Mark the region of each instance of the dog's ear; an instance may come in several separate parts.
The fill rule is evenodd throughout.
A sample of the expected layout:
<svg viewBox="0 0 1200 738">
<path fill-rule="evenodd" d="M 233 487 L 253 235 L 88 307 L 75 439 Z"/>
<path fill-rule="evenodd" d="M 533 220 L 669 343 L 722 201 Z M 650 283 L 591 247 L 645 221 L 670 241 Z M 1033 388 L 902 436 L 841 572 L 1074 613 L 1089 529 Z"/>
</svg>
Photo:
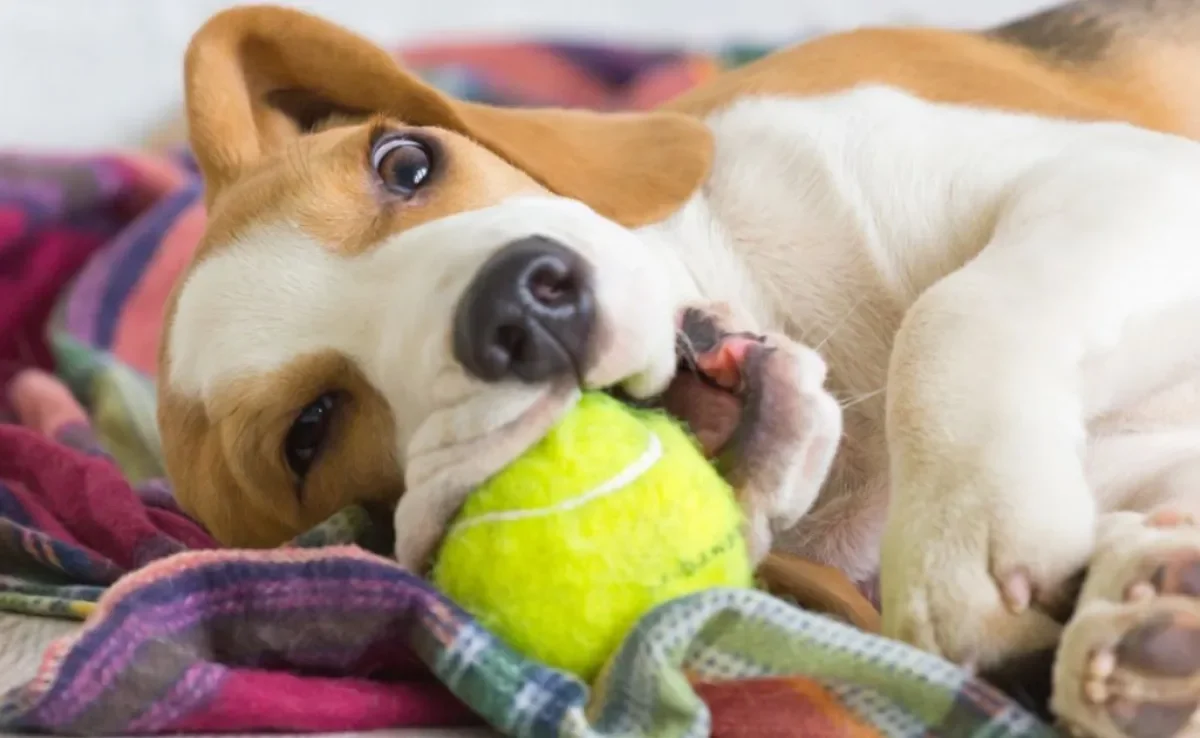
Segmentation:
<svg viewBox="0 0 1200 738">
<path fill-rule="evenodd" d="M 298 11 L 270 6 L 245 6 L 218 13 L 192 39 L 184 66 L 190 142 L 207 182 L 209 201 L 257 160 L 294 138 L 340 119 L 385 114 L 413 125 L 442 127 L 468 136 L 489 148 L 557 194 L 579 199 L 604 215 L 629 226 L 652 222 L 670 213 L 697 189 L 710 168 L 713 144 L 706 128 L 697 119 L 666 112 L 611 114 L 563 110 L 510 109 L 462 102 L 449 98 L 402 69 L 392 56 L 371 42 L 344 29 Z"/>
</svg>

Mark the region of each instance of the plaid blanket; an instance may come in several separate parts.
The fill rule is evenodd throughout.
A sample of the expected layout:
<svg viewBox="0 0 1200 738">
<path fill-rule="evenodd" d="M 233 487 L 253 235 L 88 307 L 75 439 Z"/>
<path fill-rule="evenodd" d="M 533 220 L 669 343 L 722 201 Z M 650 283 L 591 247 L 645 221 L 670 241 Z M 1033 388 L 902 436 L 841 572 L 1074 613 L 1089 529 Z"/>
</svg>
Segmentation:
<svg viewBox="0 0 1200 738">
<path fill-rule="evenodd" d="M 77 632 L 51 646 L 35 679 L 0 699 L 0 730 L 74 735 L 339 730 L 484 722 L 518 736 L 947 736 L 1051 736 L 1051 730 L 991 688 L 934 657 L 802 611 L 759 592 L 713 590 L 673 601 L 646 616 L 593 686 L 520 657 L 420 579 L 379 555 L 391 547 L 386 517 L 358 507 L 344 511 L 289 545 L 270 551 L 222 550 L 206 531 L 177 508 L 164 481 L 154 414 L 154 361 L 164 300 L 196 246 L 204 221 L 198 178 L 189 160 L 122 155 L 77 158 L 1 155 L 0 160 L 0 383 L 0 576 L 0 610 L 85 621 Z M 539 44 L 428 48 L 404 56 L 432 82 L 462 97 L 498 103 L 645 108 L 756 52 L 748 49 L 714 57 Z"/>
</svg>

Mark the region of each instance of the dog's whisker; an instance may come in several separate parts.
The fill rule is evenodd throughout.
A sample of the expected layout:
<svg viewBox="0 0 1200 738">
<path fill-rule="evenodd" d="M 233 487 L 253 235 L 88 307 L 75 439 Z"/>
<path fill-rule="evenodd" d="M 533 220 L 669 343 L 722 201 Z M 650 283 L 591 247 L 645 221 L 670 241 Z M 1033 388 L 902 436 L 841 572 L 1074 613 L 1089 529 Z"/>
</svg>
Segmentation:
<svg viewBox="0 0 1200 738">
<path fill-rule="evenodd" d="M 876 397 L 882 394 L 886 391 L 886 387 L 882 387 L 876 390 L 866 393 L 857 397 L 850 398 L 843 402 L 838 403 L 843 410 Z"/>
<path fill-rule="evenodd" d="M 850 435 L 847 431 L 843 431 L 840 437 L 840 441 L 849 446 L 855 449 L 859 449 L 862 448 L 862 443 L 854 436 Z"/>
<path fill-rule="evenodd" d="M 826 336 L 817 345 L 813 347 L 813 350 L 819 352 L 823 346 L 840 331 L 857 310 L 865 301 L 867 297 L 863 297 L 856 301 L 847 313 L 834 325 Z"/>
<path fill-rule="evenodd" d="M 677 348 L 681 361 L 686 365 L 686 369 L 694 374 L 699 374 L 699 369 L 696 360 L 696 353 L 694 345 L 689 336 L 683 331 L 678 331 L 676 339 Z"/>
</svg>

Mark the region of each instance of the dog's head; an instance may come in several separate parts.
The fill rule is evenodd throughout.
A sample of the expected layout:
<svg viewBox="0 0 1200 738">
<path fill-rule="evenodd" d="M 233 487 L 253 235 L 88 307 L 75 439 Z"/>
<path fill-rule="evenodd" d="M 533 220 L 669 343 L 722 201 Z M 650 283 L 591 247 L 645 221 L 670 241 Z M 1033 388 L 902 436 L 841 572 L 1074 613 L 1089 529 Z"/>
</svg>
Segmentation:
<svg viewBox="0 0 1200 738">
<path fill-rule="evenodd" d="M 362 38 L 297 11 L 246 6 L 219 14 L 197 33 L 187 54 L 186 73 L 189 137 L 206 181 L 209 223 L 201 248 L 170 303 L 161 357 L 159 417 L 168 469 L 182 503 L 228 545 L 275 545 L 352 502 L 395 501 L 405 489 L 445 474 L 485 477 L 540 437 L 583 387 L 625 386 L 634 395 L 660 391 L 674 373 L 676 297 L 660 263 L 631 228 L 661 219 L 679 208 L 706 176 L 711 156 L 709 134 L 697 120 L 665 113 L 605 114 L 556 110 L 508 110 L 450 100 L 403 71 L 387 53 Z"/>
</svg>

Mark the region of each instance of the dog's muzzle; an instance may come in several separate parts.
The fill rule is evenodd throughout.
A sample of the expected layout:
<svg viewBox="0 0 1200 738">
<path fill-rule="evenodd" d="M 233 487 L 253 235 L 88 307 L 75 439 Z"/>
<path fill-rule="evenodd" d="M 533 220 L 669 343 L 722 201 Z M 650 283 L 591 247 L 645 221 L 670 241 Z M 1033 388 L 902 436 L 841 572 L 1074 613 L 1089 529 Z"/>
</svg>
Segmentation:
<svg viewBox="0 0 1200 738">
<path fill-rule="evenodd" d="M 572 375 L 581 378 L 585 372 L 596 313 L 592 268 L 576 252 L 549 238 L 532 236 L 508 243 L 483 264 L 459 301 L 454 320 L 453 355 L 472 376 L 491 383 L 513 378 L 530 384 Z"/>
</svg>

